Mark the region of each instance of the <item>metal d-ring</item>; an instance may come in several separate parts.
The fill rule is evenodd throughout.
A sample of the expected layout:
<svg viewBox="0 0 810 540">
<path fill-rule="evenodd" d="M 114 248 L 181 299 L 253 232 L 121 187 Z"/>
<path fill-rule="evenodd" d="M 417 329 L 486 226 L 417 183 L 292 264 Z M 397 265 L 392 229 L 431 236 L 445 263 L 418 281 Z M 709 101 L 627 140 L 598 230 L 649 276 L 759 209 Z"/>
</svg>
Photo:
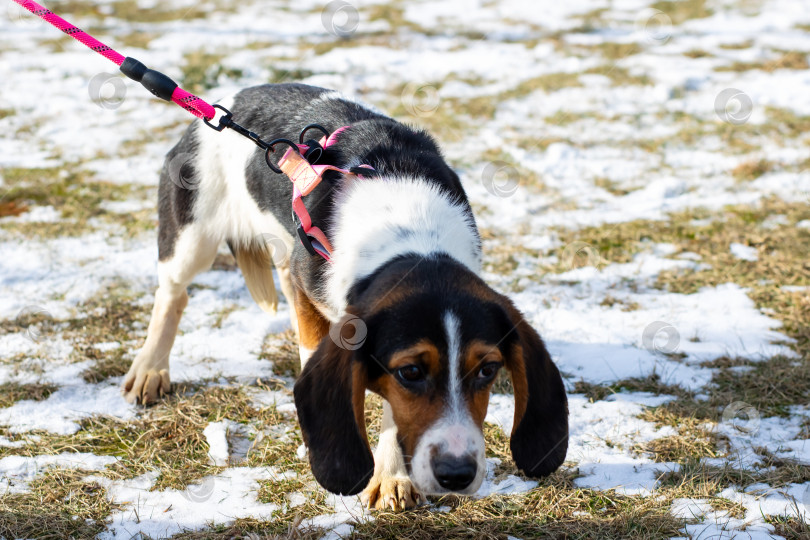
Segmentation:
<svg viewBox="0 0 810 540">
<path fill-rule="evenodd" d="M 305 139 L 305 135 L 308 130 L 312 129 L 316 129 L 320 131 L 328 138 L 330 135 L 329 131 L 321 125 L 313 123 L 306 126 L 301 132 L 299 136 L 299 143 L 303 144 Z"/>
<path fill-rule="evenodd" d="M 265 153 L 265 160 L 270 169 L 279 174 L 282 174 L 282 171 L 275 165 L 271 162 L 270 158 L 270 154 L 275 152 L 275 144 L 281 143 L 285 144 L 291 147 L 294 151 L 300 155 L 300 151 L 297 145 L 293 142 L 287 139 L 280 138 L 269 142 L 267 149 Z"/>
</svg>

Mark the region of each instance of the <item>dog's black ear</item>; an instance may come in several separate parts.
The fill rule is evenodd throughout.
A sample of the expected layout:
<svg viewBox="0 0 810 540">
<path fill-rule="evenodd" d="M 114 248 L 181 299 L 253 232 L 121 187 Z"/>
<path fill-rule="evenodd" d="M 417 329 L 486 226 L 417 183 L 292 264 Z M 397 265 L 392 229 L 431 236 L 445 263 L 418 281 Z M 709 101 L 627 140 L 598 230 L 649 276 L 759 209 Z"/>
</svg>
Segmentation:
<svg viewBox="0 0 810 540">
<path fill-rule="evenodd" d="M 515 399 L 515 412 L 510 444 L 514 461 L 525 474 L 534 477 L 545 476 L 556 470 L 565 459 L 568 445 L 568 414 L 567 399 L 563 382 L 559 372 L 538 333 L 530 326 L 508 298 L 502 296 L 502 304 L 518 338 L 507 355 L 506 365 L 512 380 Z"/>
<path fill-rule="evenodd" d="M 299 422 L 309 453 L 310 464 L 316 480 L 328 491 L 343 495 L 352 495 L 360 492 L 367 484 L 373 474 L 374 462 L 367 438 L 364 416 L 364 403 L 367 375 L 364 367 L 353 350 L 339 346 L 330 336 L 325 336 L 306 364 L 294 386 L 294 396 Z"/>
</svg>

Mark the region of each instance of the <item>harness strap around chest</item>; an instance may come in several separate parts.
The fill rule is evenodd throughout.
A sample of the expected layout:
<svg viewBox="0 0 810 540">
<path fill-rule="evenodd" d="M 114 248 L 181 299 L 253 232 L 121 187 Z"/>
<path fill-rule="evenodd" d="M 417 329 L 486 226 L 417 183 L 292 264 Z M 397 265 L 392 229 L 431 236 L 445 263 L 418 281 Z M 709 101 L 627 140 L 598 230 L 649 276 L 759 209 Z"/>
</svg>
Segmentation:
<svg viewBox="0 0 810 540">
<path fill-rule="evenodd" d="M 310 163 L 304 156 L 311 147 L 305 144 L 297 144 L 297 151 L 290 147 L 278 163 L 278 168 L 289 177 L 293 184 L 292 210 L 299 222 L 298 231 L 299 238 L 304 246 L 310 253 L 319 255 L 331 263 L 332 246 L 322 229 L 313 225 L 311 217 L 303 201 L 303 197 L 310 194 L 320 183 L 323 179 L 323 174 L 329 171 L 340 172 L 347 181 L 365 177 L 352 171 L 331 165 L 319 165 Z M 325 149 L 334 144 L 339 134 L 350 127 L 343 126 L 330 134 L 328 138 L 324 135 L 319 142 L 320 146 Z M 369 165 L 360 165 L 359 167 L 375 170 Z"/>
</svg>

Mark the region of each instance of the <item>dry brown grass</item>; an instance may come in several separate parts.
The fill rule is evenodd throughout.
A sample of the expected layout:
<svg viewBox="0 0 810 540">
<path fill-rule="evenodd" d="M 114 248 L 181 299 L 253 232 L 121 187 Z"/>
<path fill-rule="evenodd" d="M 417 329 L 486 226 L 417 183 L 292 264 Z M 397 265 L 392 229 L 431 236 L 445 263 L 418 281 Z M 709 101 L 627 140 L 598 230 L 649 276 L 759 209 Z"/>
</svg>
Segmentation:
<svg viewBox="0 0 810 540">
<path fill-rule="evenodd" d="M 673 24 L 678 25 L 690 19 L 704 18 L 709 16 L 713 13 L 711 9 L 707 7 L 707 0 L 662 0 L 652 4 L 650 7 L 664 12 L 671 20 Z"/>
<path fill-rule="evenodd" d="M 322 538 L 327 531 L 318 527 L 308 527 L 302 524 L 304 517 L 298 516 L 291 520 L 275 520 L 270 522 L 252 519 L 238 519 L 231 525 L 216 526 L 206 531 L 185 532 L 174 536 L 173 539 L 192 540 L 233 540 L 238 538 L 245 540 L 316 540 Z"/>
<path fill-rule="evenodd" d="M 0 202 L 0 218 L 4 217 L 13 216 L 18 216 L 28 211 L 29 207 L 23 203 L 15 201 L 10 201 L 6 202 Z"/>
<path fill-rule="evenodd" d="M 226 54 L 209 52 L 203 49 L 186 53 L 184 58 L 185 62 L 181 69 L 182 75 L 180 80 L 182 87 L 192 92 L 200 94 L 221 84 L 223 79 L 239 79 L 243 74 L 240 69 L 230 68 L 222 62 Z"/>
<path fill-rule="evenodd" d="M 685 57 L 686 56 L 693 59 L 709 57 L 713 55 L 712 54 L 702 49 L 691 49 L 683 53 Z"/>
<path fill-rule="evenodd" d="M 594 179 L 594 185 L 607 191 L 615 196 L 624 196 L 640 188 L 637 187 L 630 187 L 630 188 L 623 186 L 619 183 L 604 177 L 598 177 Z"/>
<path fill-rule="evenodd" d="M 810 537 L 810 525 L 804 521 L 793 517 L 789 518 L 782 516 L 780 517 L 770 517 L 766 521 L 774 526 L 775 534 L 779 535 L 789 540 L 804 540 Z"/>
<path fill-rule="evenodd" d="M 558 475 L 543 481 L 539 487 L 526 494 L 511 496 L 491 496 L 481 500 L 453 497 L 444 497 L 437 503 L 450 507 L 450 511 L 439 513 L 421 509 L 407 513 L 381 512 L 375 520 L 358 524 L 350 538 L 394 538 L 423 539 L 444 538 L 501 539 L 508 535 L 524 538 L 564 538 L 637 539 L 666 538 L 676 535 L 683 523 L 670 515 L 666 506 L 649 498 L 619 496 L 612 493 L 573 488 L 568 478 Z"/>
<path fill-rule="evenodd" d="M 52 384 L 34 383 L 29 384 L 9 383 L 0 384 L 0 408 L 8 407 L 20 400 L 28 400 L 41 401 L 46 399 L 58 388 Z"/>
<path fill-rule="evenodd" d="M 731 175 L 739 182 L 752 181 L 773 170 L 776 164 L 765 159 L 756 160 L 746 161 L 738 165 L 731 170 Z"/>
<path fill-rule="evenodd" d="M 268 334 L 263 341 L 259 358 L 272 361 L 274 368 L 274 373 L 279 376 L 293 378 L 297 376 L 300 371 L 300 358 L 296 336 L 293 330 L 290 329 L 279 334 Z"/>
<path fill-rule="evenodd" d="M 96 383 L 111 377 L 124 375 L 128 369 L 131 359 L 129 352 L 140 345 L 140 341 L 145 335 L 145 329 L 148 321 L 149 309 L 147 305 L 139 303 L 142 293 L 134 291 L 126 281 L 116 281 L 103 286 L 97 293 L 78 307 L 77 315 L 63 322 L 65 329 L 62 336 L 72 342 L 74 347 L 71 358 L 74 362 L 92 360 L 93 364 L 84 371 L 83 378 L 86 382 Z M 117 343 L 121 346 L 115 348 L 99 348 L 95 346 L 102 343 Z"/>
<path fill-rule="evenodd" d="M 783 69 L 804 70 L 810 68 L 807 58 L 807 54 L 797 51 L 788 51 L 775 58 L 769 60 L 758 62 L 735 62 L 727 66 L 716 67 L 715 71 L 722 72 L 728 71 L 739 72 L 743 72 L 753 70 L 761 70 L 770 73 L 779 69 Z"/>
<path fill-rule="evenodd" d="M 55 223 L 17 222 L 10 221 L 0 225 L 0 229 L 27 239 L 73 236 L 87 233 L 96 229 L 91 220 L 95 218 L 106 223 L 122 227 L 132 235 L 156 228 L 152 208 L 123 214 L 105 210 L 102 204 L 106 202 L 144 199 L 152 194 L 153 188 L 129 184 L 120 184 L 96 179 L 89 173 L 80 169 L 79 164 L 66 164 L 62 167 L 48 168 L 4 168 L 0 171 L 9 189 L 2 197 L 4 205 L 14 204 L 16 208 L 39 206 L 52 206 L 60 211 L 63 220 Z"/>
<path fill-rule="evenodd" d="M 91 538 L 104 531 L 107 518 L 118 507 L 109 502 L 105 494 L 105 490 L 95 483 L 84 480 L 87 475 L 85 471 L 58 469 L 47 469 L 30 483 L 30 491 L 20 494 L 6 495 L 0 498 L 0 538 L 34 538 L 51 540 Z"/>
<path fill-rule="evenodd" d="M 675 411 L 664 406 L 645 409 L 639 417 L 654 424 L 658 427 L 668 426 L 676 430 L 678 434 L 664 437 L 636 445 L 634 451 L 653 455 L 654 460 L 658 462 L 672 462 L 681 463 L 696 459 L 718 457 L 720 453 L 717 447 L 718 441 L 711 425 L 704 419 L 688 416 L 681 411 Z"/>
<path fill-rule="evenodd" d="M 67 452 L 90 452 L 100 455 L 114 455 L 121 459 L 100 474 L 113 478 L 132 478 L 150 471 L 157 471 L 159 475 L 153 489 L 183 489 L 191 483 L 220 469 L 209 464 L 207 455 L 208 447 L 202 432 L 208 423 L 226 418 L 253 423 L 270 428 L 290 422 L 273 408 L 256 408 L 241 387 L 211 387 L 197 388 L 183 384 L 175 386 L 173 394 L 132 421 L 122 421 L 114 417 L 96 416 L 80 421 L 81 430 L 71 435 L 57 435 L 44 432 L 34 433 L 40 437 L 38 444 L 16 448 L 0 448 L 0 457 L 7 455 L 20 455 L 29 456 Z M 257 456 L 249 456 L 257 463 L 269 465 L 261 456 L 269 458 L 266 451 Z M 295 457 L 295 445 L 291 452 Z"/>
<path fill-rule="evenodd" d="M 601 400 L 610 395 L 624 391 L 629 392 L 648 392 L 660 395 L 671 395 L 686 399 L 692 398 L 692 393 L 683 389 L 678 386 L 669 385 L 663 382 L 657 374 L 653 374 L 643 378 L 636 378 L 624 379 L 608 385 L 598 385 L 581 381 L 575 382 L 574 389 L 574 393 L 583 394 L 593 401 Z"/>
</svg>

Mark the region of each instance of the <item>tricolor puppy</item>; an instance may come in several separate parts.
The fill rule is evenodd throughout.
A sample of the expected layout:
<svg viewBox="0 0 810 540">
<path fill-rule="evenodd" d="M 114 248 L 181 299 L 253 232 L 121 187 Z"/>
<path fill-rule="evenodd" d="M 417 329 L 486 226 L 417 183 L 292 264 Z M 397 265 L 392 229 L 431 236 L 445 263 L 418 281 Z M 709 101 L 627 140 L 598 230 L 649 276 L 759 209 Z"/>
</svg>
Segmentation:
<svg viewBox="0 0 810 540">
<path fill-rule="evenodd" d="M 151 403 L 169 389 L 169 356 L 193 276 L 210 268 L 221 242 L 228 242 L 254 299 L 266 310 L 274 310 L 278 301 L 271 268 L 274 263 L 299 341 L 302 370 L 293 393 L 314 476 L 330 492 L 361 495 L 370 507 L 399 509 L 415 505 L 423 495 L 455 492 L 469 495 L 478 489 L 485 475 L 485 451 L 482 430 L 491 387 L 500 368 L 507 368 L 514 386 L 515 414 L 510 446 L 517 466 L 532 477 L 552 473 L 565 459 L 568 438 L 567 401 L 562 380 L 543 343 L 509 299 L 490 288 L 480 279 L 481 245 L 471 208 L 457 175 L 445 163 L 435 142 L 428 136 L 328 90 L 297 84 L 250 87 L 221 102 L 236 121 L 268 141 L 280 137 L 296 140 L 303 126 L 316 122 L 331 132 L 348 125 L 317 162 L 347 169 L 369 164 L 376 174 L 366 177 L 348 177 L 330 171 L 304 201 L 314 222 L 332 242 L 331 261 L 309 253 L 297 239 L 291 212 L 292 182 L 284 175 L 271 172 L 262 150 L 229 129 L 218 133 L 196 120 L 166 158 L 159 186 L 159 285 L 146 341 L 126 376 L 123 389 L 128 402 Z M 364 421 L 364 391 L 377 392 L 385 401 L 379 445 L 372 457 Z"/>
</svg>

